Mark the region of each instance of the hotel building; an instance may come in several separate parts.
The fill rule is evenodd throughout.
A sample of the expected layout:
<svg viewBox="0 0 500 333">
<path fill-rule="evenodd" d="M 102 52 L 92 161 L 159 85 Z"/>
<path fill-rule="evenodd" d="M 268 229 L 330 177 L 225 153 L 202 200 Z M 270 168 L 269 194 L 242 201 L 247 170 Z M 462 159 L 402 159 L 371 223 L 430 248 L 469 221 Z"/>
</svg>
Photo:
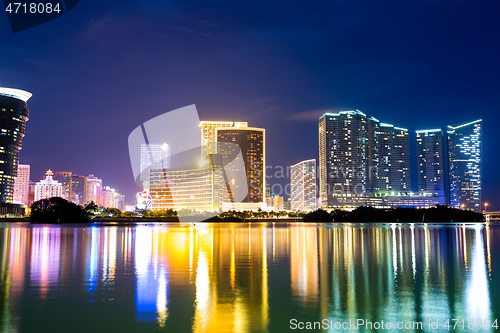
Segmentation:
<svg viewBox="0 0 500 333">
<path fill-rule="evenodd" d="M 182 209 L 191 209 L 199 211 L 216 211 L 220 209 L 222 205 L 222 191 L 226 189 L 222 185 L 224 181 L 221 165 L 221 159 L 220 155 L 209 155 L 202 162 L 181 168 L 163 169 L 152 169 L 150 172 L 150 195 L 152 199 L 152 210 L 173 209 L 177 210 Z"/>
<path fill-rule="evenodd" d="M 477 120 L 472 122 L 455 126 L 447 126 L 448 156 L 449 178 L 449 202 L 452 207 L 464 209 L 470 209 L 479 212 L 481 209 L 481 178 L 482 158 L 481 154 L 482 146 L 481 142 L 482 130 L 482 120 Z"/>
<path fill-rule="evenodd" d="M 26 206 L 28 205 L 29 184 L 30 176 L 30 165 L 19 164 L 18 166 L 17 175 L 15 179 L 14 188 L 14 192 L 13 199 L 14 203 L 19 204 Z"/>
<path fill-rule="evenodd" d="M 218 152 L 221 156 L 226 175 L 237 175 L 242 172 L 239 168 L 244 166 L 246 174 L 246 184 L 233 178 L 227 179 L 227 183 L 231 185 L 231 191 L 226 192 L 230 195 L 223 198 L 224 204 L 223 209 L 249 210 L 262 208 L 265 204 L 265 130 L 260 128 L 246 127 L 246 123 L 236 123 L 235 127 L 215 128 L 216 133 Z M 245 186 L 249 194 L 242 200 L 234 200 L 235 196 L 230 192 L 233 191 L 237 192 L 245 191 Z M 242 161 L 237 161 L 240 157 L 241 156 Z M 234 159 L 236 163 L 230 163 Z"/>
<path fill-rule="evenodd" d="M 301 211 L 312 210 L 316 208 L 316 160 L 313 159 L 303 161 L 291 166 L 290 174 L 291 186 L 290 209 L 294 211 Z"/>
<path fill-rule="evenodd" d="M 439 129 L 432 129 L 430 130 L 422 130 L 416 131 L 417 147 L 417 163 L 418 185 L 418 191 L 423 194 L 424 193 L 431 194 L 439 197 L 441 200 L 439 204 L 444 204 L 445 198 L 445 187 L 444 140 L 443 131 Z"/>
<path fill-rule="evenodd" d="M 0 203 L 13 203 L 14 183 L 18 168 L 18 155 L 22 145 L 22 140 L 25 134 L 25 123 L 28 121 L 29 113 L 26 102 L 33 94 L 22 90 L 0 87 L 0 182 Z"/>
<path fill-rule="evenodd" d="M 147 189 L 150 175 L 150 169 L 161 169 L 170 167 L 171 151 L 171 147 L 166 143 L 162 144 L 141 144 L 141 152 L 140 175 L 140 179 L 143 183 L 144 188 Z"/>
<path fill-rule="evenodd" d="M 36 183 L 35 185 L 34 202 L 42 199 L 48 199 L 54 197 L 63 197 L 63 188 L 62 184 L 58 182 L 53 179 L 53 173 L 50 169 L 46 173 L 45 179 L 41 180 L 42 181 Z"/>
</svg>

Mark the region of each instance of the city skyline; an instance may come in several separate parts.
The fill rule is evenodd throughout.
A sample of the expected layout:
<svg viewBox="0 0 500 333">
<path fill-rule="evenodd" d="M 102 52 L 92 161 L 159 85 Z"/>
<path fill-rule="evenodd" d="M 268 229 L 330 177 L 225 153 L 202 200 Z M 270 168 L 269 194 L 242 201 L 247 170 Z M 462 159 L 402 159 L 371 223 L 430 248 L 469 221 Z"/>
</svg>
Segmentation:
<svg viewBox="0 0 500 333">
<path fill-rule="evenodd" d="M 499 121 L 500 24 L 497 18 L 500 4 L 494 1 L 447 3 L 348 3 L 252 6 L 248 4 L 197 4 L 150 1 L 148 6 L 112 1 L 103 6 L 84 1 L 68 14 L 36 28 L 12 35 L 6 20 L 0 23 L 0 43 L 5 46 L 0 69 L 0 86 L 19 88 L 35 94 L 28 103 L 31 114 L 19 159 L 21 163 L 32 165 L 32 175 L 42 175 L 47 169 L 72 171 L 77 174 L 97 174 L 131 198 L 141 189 L 136 186 L 129 166 L 126 139 L 132 129 L 159 114 L 195 103 L 202 119 L 214 120 L 225 119 L 244 120 L 267 131 L 267 166 L 288 166 L 311 157 L 311 147 L 317 143 L 316 121 L 323 113 L 357 109 L 375 115 L 384 121 L 408 129 L 409 133 L 426 128 L 444 128 L 448 125 L 482 118 L 484 123 L 483 172 L 483 199 L 493 209 L 500 209 L 500 179 L 494 167 L 500 162 L 494 146 L 500 135 L 488 125 Z M 416 170 L 415 143 L 410 137 L 412 171 Z M 58 147 L 49 153 L 40 147 Z M 289 180 L 274 180 L 285 187 Z M 414 185 L 418 174 L 411 174 Z"/>
</svg>

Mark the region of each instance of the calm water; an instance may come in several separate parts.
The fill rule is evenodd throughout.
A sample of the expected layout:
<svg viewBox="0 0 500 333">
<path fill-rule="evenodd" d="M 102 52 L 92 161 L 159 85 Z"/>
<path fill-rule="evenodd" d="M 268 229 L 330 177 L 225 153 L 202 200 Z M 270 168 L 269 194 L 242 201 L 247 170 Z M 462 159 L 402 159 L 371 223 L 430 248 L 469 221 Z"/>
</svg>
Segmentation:
<svg viewBox="0 0 500 333">
<path fill-rule="evenodd" d="M 468 319 L 481 319 L 475 326 L 500 317 L 500 226 L 496 224 L 399 225 L 357 225 L 253 223 L 249 224 L 202 224 L 182 226 L 174 224 L 122 226 L 59 226 L 0 224 L 0 331 L 5 332 L 142 332 L 162 330 L 172 332 L 277 332 L 290 331 L 290 321 L 305 322 L 327 320 L 333 328 L 325 331 L 336 331 L 334 325 L 356 319 L 393 324 L 423 322 L 423 331 L 434 332 L 447 331 L 443 326 L 448 319 L 463 319 L 467 329 Z M 438 321 L 439 330 L 428 329 L 429 322 Z M 364 326 L 358 331 L 371 331 Z"/>
</svg>

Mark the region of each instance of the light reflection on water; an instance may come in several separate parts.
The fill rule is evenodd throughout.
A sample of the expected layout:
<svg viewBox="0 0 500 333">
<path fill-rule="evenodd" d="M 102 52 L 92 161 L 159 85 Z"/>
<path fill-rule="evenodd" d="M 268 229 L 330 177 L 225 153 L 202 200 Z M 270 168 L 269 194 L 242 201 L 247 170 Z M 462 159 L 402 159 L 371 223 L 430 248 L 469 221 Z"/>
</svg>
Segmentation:
<svg viewBox="0 0 500 333">
<path fill-rule="evenodd" d="M 491 295 L 499 295 L 499 288 L 495 285 L 499 259 L 500 227 L 496 224 L 444 225 L 357 225 L 254 223 L 248 224 L 200 224 L 181 227 L 177 224 L 121 226 L 60 226 L 0 225 L 0 328 L 2 332 L 51 332 L 56 331 L 91 332 L 162 330 L 180 332 L 277 332 L 290 330 L 290 319 L 301 321 L 319 321 L 326 319 L 336 322 L 363 319 L 374 322 L 422 322 L 424 331 L 431 331 L 427 324 L 438 320 L 441 326 L 449 319 L 476 319 L 494 320 L 499 313 L 499 301 Z"/>
</svg>

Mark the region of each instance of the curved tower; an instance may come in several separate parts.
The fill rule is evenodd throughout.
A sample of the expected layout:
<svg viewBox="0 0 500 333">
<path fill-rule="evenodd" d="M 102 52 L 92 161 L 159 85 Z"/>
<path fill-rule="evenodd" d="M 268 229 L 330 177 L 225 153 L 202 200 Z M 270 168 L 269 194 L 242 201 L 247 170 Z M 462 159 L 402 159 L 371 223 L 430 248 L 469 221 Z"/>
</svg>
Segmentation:
<svg viewBox="0 0 500 333">
<path fill-rule="evenodd" d="M 25 131 L 25 124 L 28 119 L 29 113 L 26 102 L 33 94 L 22 90 L 0 87 L 0 203 L 13 203 L 14 179 L 17 175 L 18 159 L 18 155 L 22 145 L 22 141 Z"/>
</svg>

